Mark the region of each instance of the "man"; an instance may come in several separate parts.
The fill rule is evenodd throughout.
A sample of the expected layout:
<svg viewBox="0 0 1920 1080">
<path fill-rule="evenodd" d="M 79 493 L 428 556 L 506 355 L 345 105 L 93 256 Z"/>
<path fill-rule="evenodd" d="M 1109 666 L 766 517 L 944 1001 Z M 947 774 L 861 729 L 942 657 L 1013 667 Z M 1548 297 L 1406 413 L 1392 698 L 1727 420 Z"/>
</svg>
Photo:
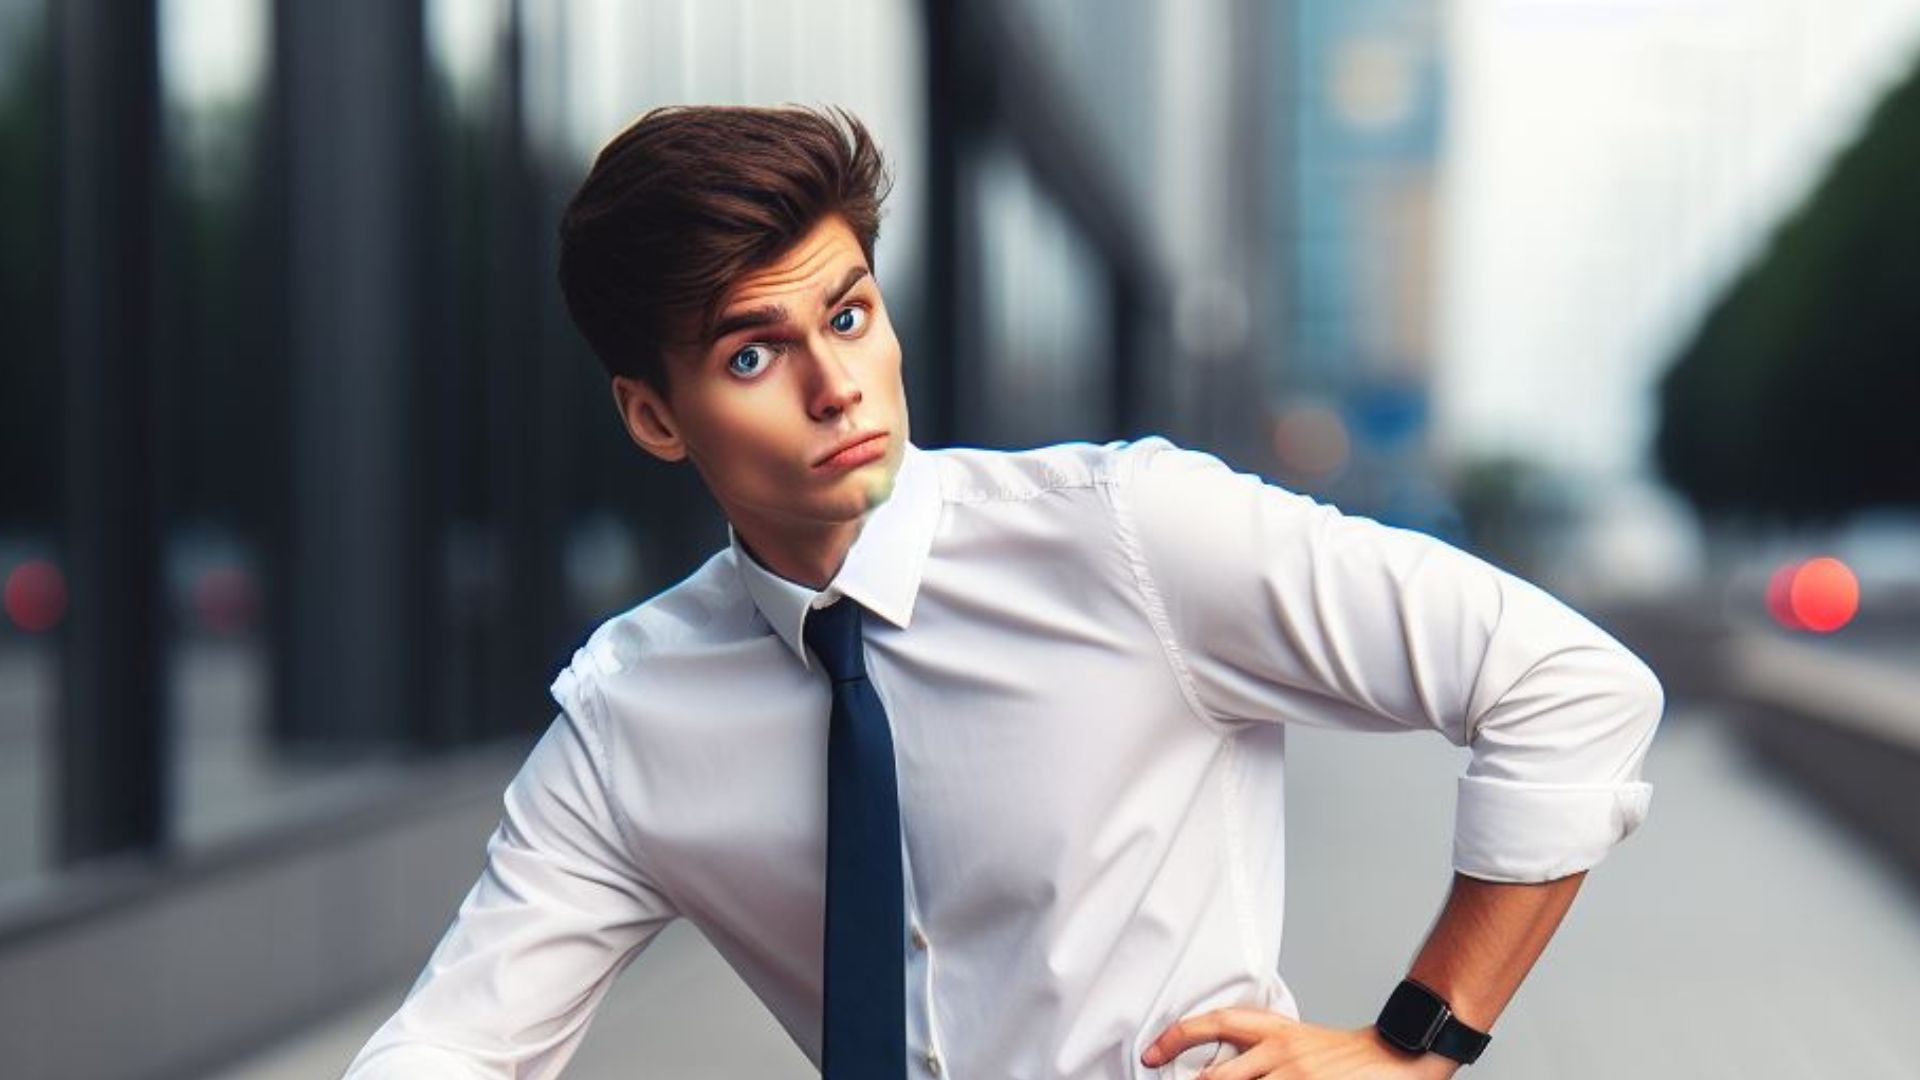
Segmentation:
<svg viewBox="0 0 1920 1080">
<path fill-rule="evenodd" d="M 1650 789 L 1638 776 L 1664 701 L 1649 669 L 1605 633 L 1535 587 L 1432 538 L 1351 516 L 1160 440 L 1008 452 L 911 446 L 898 345 L 872 268 L 885 170 L 864 128 L 846 114 L 793 109 L 679 108 L 649 112 L 603 150 L 562 223 L 561 281 L 575 320 L 608 369 L 622 421 L 645 452 L 696 468 L 729 521 L 731 543 L 681 583 L 599 627 L 552 686 L 562 711 L 509 788 L 485 869 L 403 1005 L 361 1051 L 352 1077 L 555 1077 L 614 978 L 673 917 L 691 918 L 828 1077 L 1058 1078 L 1446 1077 L 1475 1056 L 1592 866 L 1644 819 Z M 1453 886 L 1438 920 L 1374 1026 L 1345 1030 L 1304 1023 L 1277 968 L 1283 900 L 1282 789 L 1286 723 L 1368 730 L 1433 729 L 1473 752 L 1458 792 Z"/>
</svg>

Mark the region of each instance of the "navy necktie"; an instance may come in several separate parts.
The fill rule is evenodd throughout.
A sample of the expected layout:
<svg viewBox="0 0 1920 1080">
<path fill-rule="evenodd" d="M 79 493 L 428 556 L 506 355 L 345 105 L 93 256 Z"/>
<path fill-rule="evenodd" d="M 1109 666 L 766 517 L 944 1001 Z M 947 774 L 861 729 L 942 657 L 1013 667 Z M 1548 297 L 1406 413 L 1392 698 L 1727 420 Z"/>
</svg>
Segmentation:
<svg viewBox="0 0 1920 1080">
<path fill-rule="evenodd" d="M 808 613 L 803 636 L 833 682 L 829 733 L 827 871 L 824 964 L 823 1080 L 899 1080 L 906 1075 L 903 887 L 898 795 L 892 737 L 884 708 L 867 677 L 862 649 L 862 607 L 848 598 Z"/>
</svg>

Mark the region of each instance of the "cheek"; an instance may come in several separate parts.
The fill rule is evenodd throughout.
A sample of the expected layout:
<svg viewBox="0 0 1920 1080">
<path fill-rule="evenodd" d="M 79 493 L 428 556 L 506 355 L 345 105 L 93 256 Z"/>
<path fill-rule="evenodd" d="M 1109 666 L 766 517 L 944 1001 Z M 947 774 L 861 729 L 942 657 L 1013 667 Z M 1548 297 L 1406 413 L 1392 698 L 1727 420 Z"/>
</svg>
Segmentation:
<svg viewBox="0 0 1920 1080">
<path fill-rule="evenodd" d="M 898 381 L 902 365 L 902 350 L 890 324 L 883 320 L 876 328 L 871 339 L 871 346 L 883 372 L 892 380 Z"/>
<path fill-rule="evenodd" d="M 765 394 L 718 394 L 702 402 L 700 410 L 687 425 L 687 437 L 703 458 L 716 465 L 744 462 L 758 456 L 770 438 Z"/>
</svg>

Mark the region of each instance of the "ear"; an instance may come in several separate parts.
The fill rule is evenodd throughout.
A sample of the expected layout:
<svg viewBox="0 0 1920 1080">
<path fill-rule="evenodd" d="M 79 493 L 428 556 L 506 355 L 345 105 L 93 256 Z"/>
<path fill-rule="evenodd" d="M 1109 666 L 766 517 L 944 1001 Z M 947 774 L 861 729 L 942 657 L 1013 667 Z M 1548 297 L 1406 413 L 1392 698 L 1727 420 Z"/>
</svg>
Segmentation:
<svg viewBox="0 0 1920 1080">
<path fill-rule="evenodd" d="M 644 450 L 663 461 L 676 462 L 686 459 L 688 452 L 669 405 L 657 390 L 645 381 L 625 376 L 615 376 L 612 380 L 612 391 L 617 410 L 633 441 Z"/>
</svg>

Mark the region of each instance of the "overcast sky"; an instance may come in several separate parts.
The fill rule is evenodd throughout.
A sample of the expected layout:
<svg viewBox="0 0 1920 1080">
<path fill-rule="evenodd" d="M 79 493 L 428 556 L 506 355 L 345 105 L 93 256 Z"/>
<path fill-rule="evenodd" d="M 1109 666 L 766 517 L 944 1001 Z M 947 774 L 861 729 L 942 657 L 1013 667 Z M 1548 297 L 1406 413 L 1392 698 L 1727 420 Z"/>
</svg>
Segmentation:
<svg viewBox="0 0 1920 1080">
<path fill-rule="evenodd" d="M 1719 286 L 1743 265 L 1777 219 L 1797 202 L 1915 55 L 1919 0 L 1457 0 L 1449 12 L 1449 115 L 1442 215 L 1436 418 L 1449 455 L 1511 449 L 1558 464 L 1615 475 L 1644 467 L 1651 431 L 1650 388 Z"/>
</svg>

